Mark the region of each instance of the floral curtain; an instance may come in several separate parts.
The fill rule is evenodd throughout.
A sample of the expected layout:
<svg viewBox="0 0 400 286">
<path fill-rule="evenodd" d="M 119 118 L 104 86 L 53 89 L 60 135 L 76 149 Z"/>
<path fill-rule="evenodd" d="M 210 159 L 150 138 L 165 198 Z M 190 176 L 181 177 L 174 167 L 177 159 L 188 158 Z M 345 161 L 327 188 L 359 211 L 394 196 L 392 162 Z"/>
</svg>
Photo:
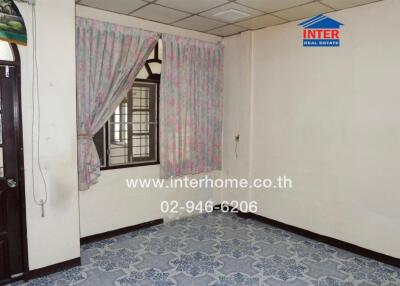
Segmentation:
<svg viewBox="0 0 400 286">
<path fill-rule="evenodd" d="M 89 19 L 77 18 L 76 24 L 77 66 L 77 80 L 78 144 L 79 190 L 86 190 L 96 183 L 100 174 L 100 160 L 92 137 L 101 129 L 131 88 L 138 73 L 143 66 L 148 56 L 155 46 L 159 37 L 158 34 Z"/>
<path fill-rule="evenodd" d="M 173 176 L 181 176 L 189 174 L 196 174 L 221 169 L 222 161 L 222 107 L 223 101 L 222 97 L 223 79 L 223 48 L 221 44 L 215 44 L 169 35 L 163 35 L 164 47 L 164 58 L 162 66 L 160 97 L 160 154 L 161 174 L 164 179 Z"/>
</svg>

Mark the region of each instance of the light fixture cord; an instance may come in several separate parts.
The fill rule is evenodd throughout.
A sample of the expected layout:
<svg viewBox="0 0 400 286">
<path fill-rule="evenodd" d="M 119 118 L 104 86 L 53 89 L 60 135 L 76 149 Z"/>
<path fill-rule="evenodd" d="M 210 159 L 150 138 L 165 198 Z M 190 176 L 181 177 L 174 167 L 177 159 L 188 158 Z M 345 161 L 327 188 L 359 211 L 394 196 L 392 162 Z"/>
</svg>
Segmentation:
<svg viewBox="0 0 400 286">
<path fill-rule="evenodd" d="M 35 5 L 32 5 L 32 49 L 33 61 L 32 84 L 32 148 L 31 152 L 32 158 L 32 188 L 33 196 L 35 204 L 41 207 L 41 216 L 44 217 L 45 216 L 44 207 L 48 200 L 47 183 L 43 171 L 41 163 L 40 147 L 41 131 L 41 113 L 40 102 L 39 71 L 37 56 L 37 23 L 36 10 Z M 38 199 L 36 195 L 35 182 L 34 162 L 35 158 L 34 159 L 35 150 L 37 155 L 37 164 L 41 178 L 44 188 L 44 199 Z M 37 149 L 34 148 L 35 128 L 36 118 L 37 120 L 37 131 L 36 135 L 37 143 Z M 37 102 L 37 109 L 36 111 L 35 104 Z M 37 110 L 37 116 L 35 115 Z"/>
</svg>

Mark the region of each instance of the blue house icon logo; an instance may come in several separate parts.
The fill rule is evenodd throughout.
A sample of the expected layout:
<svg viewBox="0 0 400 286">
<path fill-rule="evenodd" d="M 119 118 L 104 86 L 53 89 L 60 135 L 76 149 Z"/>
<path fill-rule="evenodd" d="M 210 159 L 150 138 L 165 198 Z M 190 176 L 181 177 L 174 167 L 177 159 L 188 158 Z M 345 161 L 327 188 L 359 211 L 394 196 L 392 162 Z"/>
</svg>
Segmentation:
<svg viewBox="0 0 400 286">
<path fill-rule="evenodd" d="M 319 15 L 298 24 L 304 28 L 303 33 L 303 47 L 340 47 L 340 29 L 343 24 L 335 20 L 324 15 Z"/>
</svg>

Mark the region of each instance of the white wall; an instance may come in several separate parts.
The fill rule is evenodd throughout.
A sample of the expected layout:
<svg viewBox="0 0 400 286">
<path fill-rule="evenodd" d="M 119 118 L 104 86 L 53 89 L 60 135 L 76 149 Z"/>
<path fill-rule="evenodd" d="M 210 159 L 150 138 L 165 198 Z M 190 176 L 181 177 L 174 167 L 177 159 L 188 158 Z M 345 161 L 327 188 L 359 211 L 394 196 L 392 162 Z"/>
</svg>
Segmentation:
<svg viewBox="0 0 400 286">
<path fill-rule="evenodd" d="M 32 66 L 31 8 L 26 4 L 19 4 L 29 31 L 28 36 L 29 42 L 27 47 L 19 47 L 22 66 L 22 101 L 25 171 L 29 265 L 31 270 L 79 257 L 80 253 L 79 238 L 79 222 L 76 139 L 75 68 L 75 5 L 74 0 L 55 1 L 51 0 L 38 0 L 37 5 L 37 47 L 38 65 L 40 76 L 40 98 L 42 106 L 41 111 L 42 122 L 41 127 L 41 139 L 42 163 L 47 181 L 49 194 L 45 218 L 41 218 L 41 209 L 34 204 L 32 193 L 32 165 L 31 154 L 32 138 L 31 125 L 32 111 L 31 88 Z M 37 196 L 41 197 L 43 190 L 35 159 L 34 166 Z"/>
<path fill-rule="evenodd" d="M 228 179 L 249 179 L 250 146 L 250 124 L 251 98 L 247 95 L 251 94 L 251 80 L 252 72 L 251 68 L 252 64 L 251 60 L 252 50 L 252 32 L 244 32 L 244 33 L 230 37 L 224 39 L 225 50 L 224 59 L 224 109 L 223 132 L 223 168 L 222 177 Z M 220 202 L 226 201 L 230 203 L 232 200 L 243 201 L 247 201 L 249 196 L 248 189 L 230 189 L 226 188 L 215 192 L 215 197 L 218 197 Z M 240 142 L 236 149 L 235 136 L 240 134 Z M 236 158 L 236 150 L 238 156 Z"/>
<path fill-rule="evenodd" d="M 158 165 L 154 166 L 139 167 L 123 169 L 103 171 L 98 184 L 94 186 L 89 190 L 84 192 L 80 192 L 80 223 L 81 237 L 85 237 L 91 235 L 138 224 L 152 220 L 162 218 L 169 220 L 178 218 L 185 215 L 182 211 L 178 214 L 165 215 L 160 212 L 160 202 L 164 200 L 170 201 L 177 200 L 182 204 L 188 200 L 197 201 L 213 200 L 213 192 L 211 189 L 185 190 L 166 190 L 130 189 L 126 186 L 125 179 L 136 178 L 160 178 L 160 169 Z M 164 33 L 168 33 L 213 42 L 221 41 L 221 38 L 214 36 L 148 21 L 78 5 L 76 11 L 78 16 L 88 18 Z M 219 171 L 208 175 L 211 177 L 219 177 Z"/>
<path fill-rule="evenodd" d="M 278 175 L 287 175 L 293 179 L 294 188 L 290 191 L 270 192 L 253 190 L 251 195 L 259 204 L 259 214 L 286 223 L 349 242 L 376 251 L 400 258 L 400 207 L 400 182 L 398 178 L 400 155 L 400 113 L 398 108 L 400 104 L 399 70 L 400 66 L 400 37 L 398 37 L 400 0 L 386 0 L 378 3 L 333 13 L 328 15 L 345 24 L 342 34 L 342 48 L 302 48 L 302 32 L 295 22 L 254 32 L 253 77 L 254 92 L 251 118 L 253 124 L 251 173 L 253 177 L 274 177 Z"/>
</svg>

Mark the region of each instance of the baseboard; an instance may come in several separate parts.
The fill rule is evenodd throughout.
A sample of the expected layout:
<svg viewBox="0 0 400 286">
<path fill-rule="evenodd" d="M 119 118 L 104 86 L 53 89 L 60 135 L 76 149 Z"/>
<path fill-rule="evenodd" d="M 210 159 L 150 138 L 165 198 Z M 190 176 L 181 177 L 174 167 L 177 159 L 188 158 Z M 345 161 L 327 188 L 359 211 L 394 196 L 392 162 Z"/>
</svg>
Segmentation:
<svg viewBox="0 0 400 286">
<path fill-rule="evenodd" d="M 26 282 L 33 279 L 48 275 L 71 268 L 81 265 L 81 261 L 80 257 L 74 259 L 37 269 L 25 273 L 23 278 Z M 81 238 L 81 244 L 83 244 L 108 238 L 130 232 L 161 224 L 163 223 L 163 219 L 155 220 L 140 224 L 119 229 L 103 233 Z"/>
<path fill-rule="evenodd" d="M 74 259 L 73 259 L 55 264 L 41 268 L 29 271 L 28 272 L 24 274 L 23 280 L 26 282 L 32 279 L 33 279 L 48 275 L 61 271 L 81 265 L 81 258 L 79 257 Z"/>
<path fill-rule="evenodd" d="M 115 230 L 102 233 L 84 237 L 80 239 L 81 245 L 88 243 L 105 239 L 113 237 L 119 235 L 146 228 L 161 224 L 163 224 L 163 219 L 159 219 L 151 221 L 132 226 L 122 228 Z"/>
<path fill-rule="evenodd" d="M 330 237 L 322 235 L 297 227 L 290 225 L 271 219 L 252 213 L 247 213 L 239 212 L 237 216 L 247 219 L 251 219 L 282 229 L 305 237 L 327 244 L 350 252 L 369 258 L 376 260 L 383 263 L 398 267 L 400 267 L 400 259 L 383 254 L 346 242 Z"/>
</svg>

